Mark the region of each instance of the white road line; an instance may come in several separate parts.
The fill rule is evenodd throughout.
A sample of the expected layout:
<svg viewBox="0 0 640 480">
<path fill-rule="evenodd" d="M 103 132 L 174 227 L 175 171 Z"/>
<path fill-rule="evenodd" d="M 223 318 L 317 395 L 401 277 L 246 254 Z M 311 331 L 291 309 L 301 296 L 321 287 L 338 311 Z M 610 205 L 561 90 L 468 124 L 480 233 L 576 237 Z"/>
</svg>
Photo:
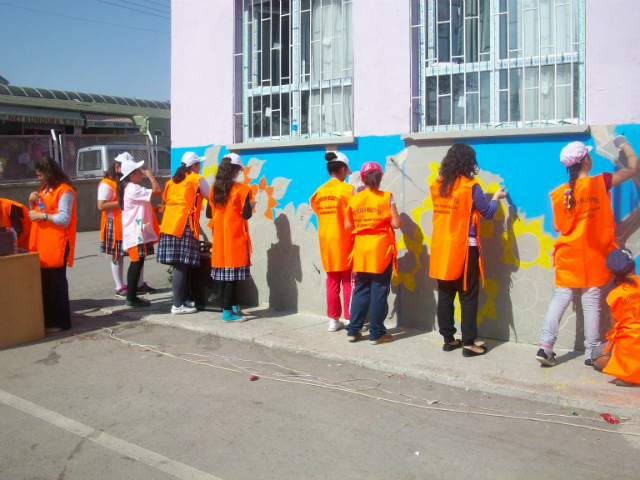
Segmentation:
<svg viewBox="0 0 640 480">
<path fill-rule="evenodd" d="M 183 480 L 221 480 L 221 479 L 187 465 L 120 439 L 47 409 L 4 391 L 0 389 L 0 402 L 81 437 L 118 453 L 139 461 L 145 464 Z"/>
</svg>

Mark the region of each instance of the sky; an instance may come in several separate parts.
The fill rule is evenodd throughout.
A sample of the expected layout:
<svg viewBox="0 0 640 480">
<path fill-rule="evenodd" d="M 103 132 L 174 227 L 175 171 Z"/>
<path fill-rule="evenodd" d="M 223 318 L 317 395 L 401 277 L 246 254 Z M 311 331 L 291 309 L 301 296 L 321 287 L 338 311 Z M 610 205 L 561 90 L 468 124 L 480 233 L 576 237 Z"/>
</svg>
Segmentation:
<svg viewBox="0 0 640 480">
<path fill-rule="evenodd" d="M 0 75 L 16 86 L 36 87 L 133 97 L 154 100 L 170 100 L 170 67 L 171 41 L 170 0 L 0 0 Z M 92 22 L 88 20 L 116 24 L 120 26 Z M 141 13 L 130 9 L 142 10 L 148 13 Z M 18 9 L 7 5 L 23 7 Z M 65 17 L 78 17 L 80 20 Z"/>
</svg>

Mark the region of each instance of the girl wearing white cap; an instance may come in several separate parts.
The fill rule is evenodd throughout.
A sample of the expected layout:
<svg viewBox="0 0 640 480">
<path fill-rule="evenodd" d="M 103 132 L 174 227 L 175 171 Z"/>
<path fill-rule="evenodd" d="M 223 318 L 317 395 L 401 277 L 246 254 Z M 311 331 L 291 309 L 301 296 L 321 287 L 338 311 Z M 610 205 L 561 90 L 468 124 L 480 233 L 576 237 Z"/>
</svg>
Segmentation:
<svg viewBox="0 0 640 480">
<path fill-rule="evenodd" d="M 172 178 L 166 185 L 163 198 L 165 204 L 160 233 L 157 262 L 174 266 L 172 278 L 173 299 L 172 314 L 189 314 L 197 311 L 192 302 L 187 301 L 185 297 L 189 268 L 200 266 L 199 238 L 199 224 L 203 198 L 208 198 L 210 187 L 204 178 L 200 174 L 200 162 L 206 159 L 197 155 L 193 152 L 187 152 L 182 156 L 181 166 L 177 169 Z"/>
<path fill-rule="evenodd" d="M 130 307 L 145 307 L 150 305 L 149 301 L 141 299 L 137 296 L 137 287 L 146 256 L 154 253 L 153 244 L 158 242 L 159 229 L 150 198 L 161 195 L 162 190 L 150 171 L 144 165 L 144 161 L 136 162 L 130 154 L 126 152 L 120 155 L 122 178 L 118 181 L 116 194 L 122 211 L 123 245 L 123 250 L 127 252 L 131 261 L 127 276 L 127 298 L 126 305 Z M 152 189 L 148 189 L 139 185 L 144 172 L 151 183 Z"/>
<path fill-rule="evenodd" d="M 116 285 L 115 296 L 126 299 L 127 289 L 123 279 L 124 263 L 124 253 L 122 247 L 122 212 L 116 194 L 117 182 L 121 176 L 120 169 L 120 162 L 116 159 L 111 164 L 104 176 L 98 187 L 97 202 L 98 210 L 102 211 L 100 246 L 100 252 L 112 256 L 111 265 L 111 270 Z"/>
<path fill-rule="evenodd" d="M 341 330 L 345 325 L 339 320 L 343 312 L 346 320 L 350 320 L 351 280 L 352 271 L 349 265 L 349 258 L 353 249 L 353 241 L 351 232 L 346 231 L 345 226 L 346 211 L 348 202 L 352 195 L 353 187 L 344 181 L 351 172 L 348 159 L 342 152 L 329 152 L 324 156 L 327 163 L 327 169 L 331 179 L 319 188 L 310 199 L 310 204 L 318 219 L 318 235 L 323 267 L 327 275 L 326 286 L 327 314 L 329 318 L 328 330 L 332 332 Z M 342 286 L 344 309 L 342 307 L 340 296 L 341 284 Z"/>
<path fill-rule="evenodd" d="M 209 224 L 212 228 L 212 278 L 222 282 L 223 309 L 222 320 L 226 322 L 241 322 L 246 320 L 243 316 L 236 297 L 236 289 L 238 281 L 250 279 L 250 266 L 251 242 L 249 234 L 248 221 L 252 216 L 251 193 L 249 186 L 236 181 L 243 168 L 242 159 L 236 154 L 232 153 L 224 156 L 218 167 L 214 184 L 211 189 L 209 199 L 212 212 L 212 220 Z"/>
<path fill-rule="evenodd" d="M 569 182 L 559 187 L 550 194 L 553 208 L 553 229 L 560 234 L 554 247 L 555 286 L 553 298 L 543 323 L 539 349 L 536 358 L 542 365 L 551 366 L 556 364 L 553 348 L 557 339 L 560 321 L 575 292 L 581 295 L 584 314 L 585 366 L 592 367 L 592 350 L 600 344 L 600 321 L 601 287 L 610 281 L 611 273 L 606 266 L 607 255 L 615 248 L 615 225 L 610 196 L 610 189 L 636 176 L 640 171 L 640 164 L 637 156 L 624 136 L 614 138 L 614 145 L 622 149 L 628 160 L 628 167 L 612 173 L 605 173 L 592 177 L 588 175 L 594 164 L 589 153 L 592 148 L 580 142 L 573 142 L 564 147 L 560 155 L 560 160 L 569 173 Z"/>
</svg>

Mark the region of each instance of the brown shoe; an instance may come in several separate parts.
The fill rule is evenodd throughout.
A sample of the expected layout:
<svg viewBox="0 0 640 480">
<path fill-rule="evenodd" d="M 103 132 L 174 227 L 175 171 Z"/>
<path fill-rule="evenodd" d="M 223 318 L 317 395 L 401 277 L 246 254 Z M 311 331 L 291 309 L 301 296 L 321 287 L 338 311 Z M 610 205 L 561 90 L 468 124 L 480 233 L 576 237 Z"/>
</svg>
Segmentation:
<svg viewBox="0 0 640 480">
<path fill-rule="evenodd" d="M 347 337 L 349 342 L 355 342 L 361 339 L 362 337 L 362 333 L 358 332 L 355 336 L 349 336 Z"/>
<path fill-rule="evenodd" d="M 393 341 L 393 339 L 392 335 L 387 333 L 375 340 L 370 341 L 371 344 L 375 345 L 383 343 L 387 343 Z"/>
</svg>

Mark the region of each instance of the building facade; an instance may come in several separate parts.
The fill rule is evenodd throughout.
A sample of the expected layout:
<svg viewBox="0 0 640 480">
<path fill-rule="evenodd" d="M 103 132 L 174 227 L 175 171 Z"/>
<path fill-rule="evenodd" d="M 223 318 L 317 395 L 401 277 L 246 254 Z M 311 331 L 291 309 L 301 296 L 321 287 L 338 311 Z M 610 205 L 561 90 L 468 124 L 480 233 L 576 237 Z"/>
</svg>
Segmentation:
<svg viewBox="0 0 640 480">
<path fill-rule="evenodd" d="M 185 151 L 192 150 L 207 157 L 204 175 L 213 175 L 222 156 L 231 150 L 240 154 L 246 166 L 244 177 L 258 197 L 257 211 L 250 223 L 253 242 L 253 283 L 247 298 L 280 309 L 325 314 L 324 279 L 317 242 L 316 221 L 308 202 L 315 189 L 328 179 L 323 156 L 329 149 L 345 152 L 356 172 L 365 161 L 377 160 L 386 171 L 382 186 L 393 193 L 404 223 L 399 234 L 399 274 L 393 278 L 389 316 L 402 327 L 430 330 L 436 329 L 436 282 L 428 277 L 432 203 L 428 192 L 448 147 L 459 141 L 474 146 L 480 167 L 479 182 L 491 194 L 504 183 L 512 200 L 503 203 L 493 220 L 483 222 L 480 231 L 486 274 L 478 318 L 481 336 L 535 343 L 552 294 L 553 274 L 551 255 L 555 238 L 549 193 L 569 178 L 558 160 L 563 145 L 576 139 L 594 147 L 594 174 L 614 170 L 625 162 L 610 140 L 622 132 L 640 150 L 640 53 L 629 46 L 640 17 L 640 4 L 633 0 L 268 0 L 173 0 L 172 7 L 172 159 L 175 169 Z M 612 191 L 619 241 L 640 255 L 637 183 L 628 183 Z M 581 316 L 579 308 L 567 312 L 558 343 L 571 349 Z"/>
</svg>

